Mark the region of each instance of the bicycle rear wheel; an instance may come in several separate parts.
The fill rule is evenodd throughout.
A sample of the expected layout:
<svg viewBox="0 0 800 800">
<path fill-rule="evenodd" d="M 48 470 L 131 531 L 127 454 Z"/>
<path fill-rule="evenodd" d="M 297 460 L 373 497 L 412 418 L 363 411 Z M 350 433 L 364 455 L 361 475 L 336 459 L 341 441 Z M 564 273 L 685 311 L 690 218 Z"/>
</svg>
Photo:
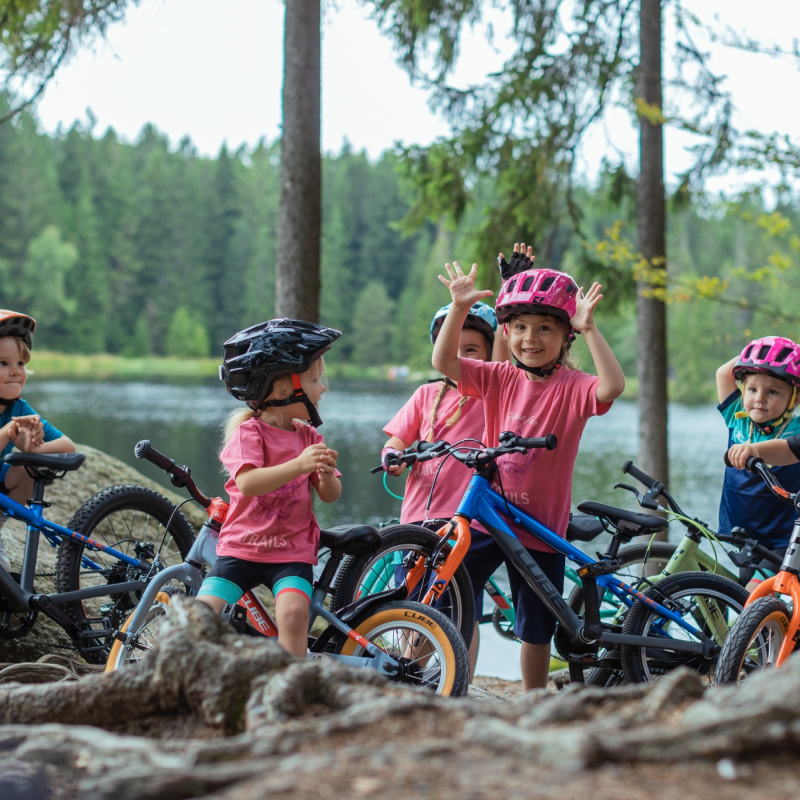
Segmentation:
<svg viewBox="0 0 800 800">
<path fill-rule="evenodd" d="M 790 623 L 791 615 L 783 602 L 775 597 L 764 597 L 754 602 L 744 610 L 734 628 L 727 637 L 718 661 L 715 682 L 719 684 L 734 684 L 744 682 L 752 672 L 770 667 L 774 667 Z"/>
<path fill-rule="evenodd" d="M 165 567 L 179 564 L 188 553 L 194 538 L 194 530 L 183 514 L 164 496 L 152 490 L 133 485 L 119 485 L 103 490 L 87 500 L 76 512 L 66 527 L 125 554 L 149 563 L 161 545 L 160 558 Z M 102 551 L 95 550 L 74 539 L 63 539 L 59 549 L 56 568 L 56 589 L 60 593 L 143 578 L 141 569 L 129 566 Z M 107 619 L 112 629 L 118 629 L 139 601 L 140 593 L 110 595 L 64 604 L 64 611 L 74 621 L 85 628 L 93 620 Z M 105 663 L 112 644 L 105 638 L 84 638 L 76 643 L 85 659 L 93 663 Z"/>
<path fill-rule="evenodd" d="M 699 572 L 683 572 L 664 578 L 644 593 L 647 598 L 678 613 L 685 622 L 712 638 L 720 648 L 744 609 L 748 594 L 744 587 L 722 576 Z M 630 682 L 648 682 L 668 673 L 679 666 L 687 666 L 712 680 L 719 652 L 711 658 L 689 653 L 674 652 L 656 647 L 638 647 L 625 645 L 620 647 L 620 658 L 626 679 Z M 638 636 L 656 636 L 674 640 L 695 641 L 699 639 L 644 602 L 638 600 L 628 613 L 623 626 L 623 634 Z"/>
<path fill-rule="evenodd" d="M 331 610 L 335 612 L 364 596 L 399 587 L 405 583 L 407 572 L 416 562 L 416 556 L 428 557 L 442 540 L 438 535 L 420 526 L 408 525 L 387 526 L 380 531 L 382 545 L 377 551 L 363 556 L 345 556 L 336 577 L 331 603 Z M 457 627 L 468 647 L 474 634 L 475 620 L 475 600 L 469 575 L 462 563 L 434 607 Z M 432 573 L 427 569 L 409 600 L 421 601 L 423 587 L 428 588 Z M 450 551 L 450 546 L 446 545 L 442 554 L 447 555 Z"/>
<path fill-rule="evenodd" d="M 358 634 L 378 646 L 389 655 L 399 660 L 403 666 L 402 674 L 389 680 L 429 689 L 443 696 L 461 697 L 466 695 L 469 685 L 470 671 L 467 647 L 462 637 L 450 621 L 436 609 L 417 603 L 405 601 L 385 604 L 367 612 L 351 624 Z M 340 635 L 333 650 L 337 654 L 352 656 L 367 656 L 367 650 L 351 638 Z"/>
</svg>

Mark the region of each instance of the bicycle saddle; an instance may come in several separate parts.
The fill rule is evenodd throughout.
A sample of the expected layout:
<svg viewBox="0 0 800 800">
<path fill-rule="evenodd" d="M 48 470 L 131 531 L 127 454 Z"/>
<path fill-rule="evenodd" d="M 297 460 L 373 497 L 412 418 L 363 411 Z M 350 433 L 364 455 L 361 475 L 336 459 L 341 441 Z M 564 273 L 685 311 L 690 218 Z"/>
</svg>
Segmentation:
<svg viewBox="0 0 800 800">
<path fill-rule="evenodd" d="M 319 546 L 329 548 L 333 551 L 339 550 L 348 555 L 360 555 L 369 553 L 380 547 L 381 539 L 377 529 L 367 525 L 360 525 L 341 530 L 321 530 Z"/>
<path fill-rule="evenodd" d="M 567 541 L 573 541 L 577 540 L 586 542 L 591 541 L 604 531 L 602 523 L 596 516 L 592 516 L 580 514 L 571 515 L 566 534 Z"/>
<path fill-rule="evenodd" d="M 669 522 L 664 518 L 653 515 L 631 511 L 591 501 L 587 501 L 578 505 L 578 510 L 584 513 L 607 520 L 617 531 L 621 539 L 627 542 L 635 536 L 642 535 L 667 528 Z"/>
<path fill-rule="evenodd" d="M 82 453 L 67 453 L 41 454 L 18 452 L 7 454 L 3 459 L 4 463 L 14 466 L 28 467 L 46 472 L 76 471 L 85 461 L 86 455 Z"/>
</svg>

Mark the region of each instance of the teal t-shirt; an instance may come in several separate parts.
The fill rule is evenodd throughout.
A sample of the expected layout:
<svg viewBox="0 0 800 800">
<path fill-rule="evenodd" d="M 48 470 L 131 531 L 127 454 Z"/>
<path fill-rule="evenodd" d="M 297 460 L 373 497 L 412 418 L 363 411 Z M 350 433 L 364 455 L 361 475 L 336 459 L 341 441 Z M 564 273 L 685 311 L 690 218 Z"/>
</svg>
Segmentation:
<svg viewBox="0 0 800 800">
<path fill-rule="evenodd" d="M 792 504 L 787 503 L 774 496 L 758 475 L 731 467 L 726 468 L 720 507 L 719 532 L 728 535 L 732 527 L 743 527 L 749 535 L 772 549 L 787 548 L 797 514 Z M 741 394 L 738 389 L 717 406 L 729 430 L 729 446 L 746 443 L 750 434 L 750 420 L 746 418 L 736 419 L 735 413 L 743 410 Z M 800 464 L 774 468 L 773 472 L 784 487 L 793 492 L 800 489 Z M 794 416 L 781 433 L 781 440 L 800 433 L 800 418 Z M 753 425 L 752 443 L 774 439 L 774 435 L 761 434 Z"/>
<path fill-rule="evenodd" d="M 0 427 L 6 425 L 14 417 L 33 415 L 38 413 L 24 400 L 19 397 L 14 403 L 6 407 L 0 415 Z M 46 442 L 61 438 L 64 434 L 42 418 L 43 427 L 44 441 Z M 12 452 L 14 445 L 10 441 L 0 454 L 0 459 Z M 3 481 L 8 470 L 8 465 L 4 464 L 0 461 L 0 481 Z"/>
</svg>

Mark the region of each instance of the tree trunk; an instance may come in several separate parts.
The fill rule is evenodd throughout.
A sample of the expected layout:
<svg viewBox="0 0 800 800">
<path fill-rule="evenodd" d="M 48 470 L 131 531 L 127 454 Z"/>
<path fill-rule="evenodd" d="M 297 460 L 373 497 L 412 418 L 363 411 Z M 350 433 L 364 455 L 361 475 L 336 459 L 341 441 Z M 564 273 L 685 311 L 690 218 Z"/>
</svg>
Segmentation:
<svg viewBox="0 0 800 800">
<path fill-rule="evenodd" d="M 645 296 L 653 285 L 641 280 L 638 286 L 637 314 L 638 348 L 637 366 L 639 422 L 639 466 L 648 474 L 666 484 L 668 480 L 667 428 L 667 348 L 666 305 L 661 299 Z M 665 226 L 665 203 L 663 173 L 663 145 L 662 124 L 657 120 L 640 114 L 640 168 L 637 203 L 639 250 L 654 266 L 666 269 Z M 661 0 L 640 0 L 640 60 L 637 94 L 652 109 L 662 109 L 662 35 Z"/>
<path fill-rule="evenodd" d="M 320 100 L 320 0 L 286 0 L 284 49 L 283 126 L 281 150 L 280 207 L 277 237 L 276 286 L 276 314 L 316 322 L 319 314 L 321 209 Z"/>
</svg>

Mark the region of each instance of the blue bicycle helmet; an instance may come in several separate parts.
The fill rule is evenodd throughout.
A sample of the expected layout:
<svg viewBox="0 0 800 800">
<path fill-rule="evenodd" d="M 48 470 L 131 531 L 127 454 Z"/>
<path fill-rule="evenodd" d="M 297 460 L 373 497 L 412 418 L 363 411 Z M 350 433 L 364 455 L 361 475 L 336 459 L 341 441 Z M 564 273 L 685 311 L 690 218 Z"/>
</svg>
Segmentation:
<svg viewBox="0 0 800 800">
<path fill-rule="evenodd" d="M 494 334 L 497 329 L 497 321 L 494 309 L 485 303 L 477 302 L 471 307 L 463 328 L 477 330 L 485 336 L 491 351 L 494 341 Z M 433 318 L 430 329 L 431 341 L 435 342 L 443 324 L 444 319 L 452 306 L 452 302 L 438 310 Z"/>
</svg>

